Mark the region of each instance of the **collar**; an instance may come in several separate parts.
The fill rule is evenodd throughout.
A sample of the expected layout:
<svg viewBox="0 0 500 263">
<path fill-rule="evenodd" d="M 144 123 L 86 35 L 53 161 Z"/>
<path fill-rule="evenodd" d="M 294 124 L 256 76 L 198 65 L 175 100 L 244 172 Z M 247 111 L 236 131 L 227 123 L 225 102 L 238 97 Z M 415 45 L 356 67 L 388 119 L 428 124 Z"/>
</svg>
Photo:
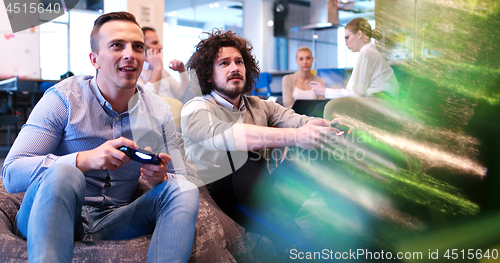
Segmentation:
<svg viewBox="0 0 500 263">
<path fill-rule="evenodd" d="M 237 108 L 222 97 L 213 90 L 212 90 L 210 94 L 216 101 L 217 103 L 227 109 L 234 111 L 241 111 L 245 104 L 245 102 L 243 98 L 244 95 L 241 95 L 241 101 L 239 109 Z"/>
<path fill-rule="evenodd" d="M 96 80 L 97 77 L 95 77 L 91 80 L 90 85 L 91 89 L 94 94 L 99 102 L 100 105 L 103 106 L 107 105 L 111 106 L 105 99 L 102 95 L 97 85 Z"/>
<path fill-rule="evenodd" d="M 91 91 L 93 92 L 99 103 L 102 107 L 106 107 L 105 106 L 111 110 L 112 110 L 112 105 L 108 102 L 106 100 L 102 95 L 97 85 L 96 81 L 96 77 L 94 77 L 90 82 Z M 137 85 L 136 86 L 136 94 L 133 96 L 141 96 L 142 89 Z M 138 104 L 138 99 L 137 101 L 133 106 L 132 108 L 128 110 L 128 112 L 132 112 L 133 111 L 137 108 Z"/>
<path fill-rule="evenodd" d="M 367 49 L 374 44 L 370 42 L 366 44 L 360 49 L 360 52 L 363 50 Z"/>
<path fill-rule="evenodd" d="M 148 62 L 144 61 L 143 65 L 143 69 L 145 69 L 152 70 L 150 68 L 150 64 Z"/>
</svg>

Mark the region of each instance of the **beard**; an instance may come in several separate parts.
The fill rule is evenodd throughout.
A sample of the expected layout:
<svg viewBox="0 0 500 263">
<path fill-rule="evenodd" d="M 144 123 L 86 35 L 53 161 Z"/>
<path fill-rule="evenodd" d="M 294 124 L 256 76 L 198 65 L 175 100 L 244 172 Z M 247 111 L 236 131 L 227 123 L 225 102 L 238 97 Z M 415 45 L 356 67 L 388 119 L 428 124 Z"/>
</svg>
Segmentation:
<svg viewBox="0 0 500 263">
<path fill-rule="evenodd" d="M 241 95 L 243 90 L 243 87 L 235 89 L 231 89 L 226 86 L 221 88 L 222 87 L 215 86 L 214 89 L 216 91 L 220 94 L 230 99 L 234 99 Z"/>
<path fill-rule="evenodd" d="M 225 83 L 215 83 L 215 85 L 213 85 L 213 89 L 219 93 L 220 94 L 230 99 L 234 99 L 236 98 L 242 94 L 245 87 L 245 82 L 243 76 L 237 73 L 238 74 L 233 74 L 228 77 Z M 234 77 L 239 77 L 242 81 L 242 85 L 234 85 L 230 88 L 228 85 L 229 80 Z"/>
</svg>

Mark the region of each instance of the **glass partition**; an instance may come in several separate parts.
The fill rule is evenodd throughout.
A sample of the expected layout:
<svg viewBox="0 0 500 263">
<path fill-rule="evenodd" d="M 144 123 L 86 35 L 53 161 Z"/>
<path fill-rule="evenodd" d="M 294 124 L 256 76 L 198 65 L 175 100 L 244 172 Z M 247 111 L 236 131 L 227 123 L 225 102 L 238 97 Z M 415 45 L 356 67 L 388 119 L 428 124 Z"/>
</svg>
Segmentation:
<svg viewBox="0 0 500 263">
<path fill-rule="evenodd" d="M 201 4 L 194 6 L 188 6 L 184 8 L 173 10 L 166 10 L 165 22 L 163 29 L 163 58 L 165 62 L 175 59 L 180 60 L 186 63 L 194 50 L 194 46 L 199 42 L 202 32 L 212 31 L 212 29 L 217 28 L 226 30 L 230 29 L 242 36 L 243 16 L 243 3 L 236 1 L 220 1 L 218 2 Z M 171 70 L 167 69 L 174 78 L 179 79 L 179 75 L 175 73 Z"/>
<path fill-rule="evenodd" d="M 40 57 L 41 79 L 50 79 L 55 80 L 59 79 L 61 75 L 68 71 L 68 27 L 67 23 L 49 22 L 40 25 Z"/>
<path fill-rule="evenodd" d="M 100 14 L 98 12 L 80 11 L 71 11 L 70 14 L 70 69 L 76 75 L 94 75 L 96 70 L 95 69 L 90 62 L 89 57 L 89 53 L 91 52 L 90 43 L 90 36 L 94 22 Z"/>
<path fill-rule="evenodd" d="M 375 0 L 360 0 L 356 1 L 349 1 L 350 4 L 342 10 L 339 2 L 339 10 L 335 11 L 338 17 L 338 24 L 322 27 L 311 27 L 311 5 L 305 1 L 288 1 L 285 12 L 282 11 L 274 13 L 275 25 L 279 24 L 285 28 L 278 32 L 275 29 L 275 37 L 274 70 L 282 70 L 294 71 L 299 69 L 295 62 L 295 52 L 299 46 L 306 46 L 311 49 L 315 58 L 313 66 L 313 69 L 324 68 L 352 68 L 357 60 L 357 54 L 353 53 L 346 47 L 344 37 L 344 26 L 354 18 L 362 17 L 367 19 L 374 28 L 375 24 Z M 322 13 L 324 10 L 317 10 L 316 13 Z"/>
<path fill-rule="evenodd" d="M 40 25 L 40 57 L 41 79 L 47 79 L 58 80 L 60 76 L 68 71 L 72 71 L 76 75 L 95 75 L 95 70 L 89 61 L 90 45 L 89 40 L 94 21 L 100 14 L 97 12 L 93 12 L 78 10 L 73 10 L 52 21 Z"/>
</svg>

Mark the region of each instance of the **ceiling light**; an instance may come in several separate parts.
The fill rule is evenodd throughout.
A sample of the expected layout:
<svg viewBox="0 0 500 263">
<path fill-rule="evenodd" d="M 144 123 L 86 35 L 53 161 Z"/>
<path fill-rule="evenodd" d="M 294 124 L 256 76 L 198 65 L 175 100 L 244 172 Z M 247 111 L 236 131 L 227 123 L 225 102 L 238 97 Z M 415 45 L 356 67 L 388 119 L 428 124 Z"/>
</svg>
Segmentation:
<svg viewBox="0 0 500 263">
<path fill-rule="evenodd" d="M 269 20 L 267 23 L 268 26 L 271 27 L 275 24 L 274 23 L 273 20 Z"/>
<path fill-rule="evenodd" d="M 219 3 L 215 2 L 214 5 L 214 7 L 217 7 L 215 8 L 219 7 Z"/>
<path fill-rule="evenodd" d="M 278 3 L 276 6 L 276 12 L 283 12 L 285 9 L 286 8 L 282 5 L 284 4 Z"/>
</svg>

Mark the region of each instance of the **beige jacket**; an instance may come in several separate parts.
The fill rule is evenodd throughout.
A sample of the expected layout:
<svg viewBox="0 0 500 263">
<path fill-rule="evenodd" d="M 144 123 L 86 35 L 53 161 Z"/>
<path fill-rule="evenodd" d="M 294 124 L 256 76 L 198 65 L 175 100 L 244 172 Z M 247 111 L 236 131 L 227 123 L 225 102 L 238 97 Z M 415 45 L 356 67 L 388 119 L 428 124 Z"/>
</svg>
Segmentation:
<svg viewBox="0 0 500 263">
<path fill-rule="evenodd" d="M 211 93 L 202 97 L 196 97 L 185 104 L 181 113 L 182 136 L 184 143 L 186 161 L 194 170 L 204 183 L 210 183 L 220 179 L 232 173 L 232 169 L 226 152 L 229 151 L 236 170 L 240 168 L 247 160 L 249 152 L 236 151 L 234 143 L 235 139 L 242 140 L 245 136 L 241 134 L 233 134 L 232 125 L 237 122 L 257 125 L 266 127 L 287 128 L 299 128 L 313 118 L 295 113 L 291 110 L 271 101 L 263 100 L 255 96 L 249 96 L 243 95 L 244 106 L 240 109 L 229 109 L 221 105 Z"/>
</svg>

